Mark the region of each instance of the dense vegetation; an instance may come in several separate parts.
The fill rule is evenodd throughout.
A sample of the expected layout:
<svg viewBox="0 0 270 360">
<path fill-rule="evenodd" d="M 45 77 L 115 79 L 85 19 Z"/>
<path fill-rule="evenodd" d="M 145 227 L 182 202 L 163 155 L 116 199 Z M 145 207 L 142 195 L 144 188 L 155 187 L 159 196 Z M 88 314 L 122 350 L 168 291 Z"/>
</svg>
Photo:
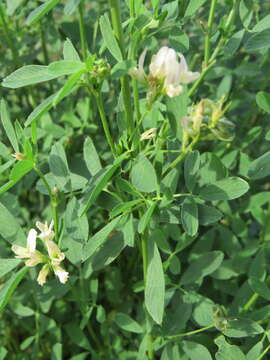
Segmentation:
<svg viewBox="0 0 270 360">
<path fill-rule="evenodd" d="M 270 169 L 269 132 L 270 94 L 270 3 L 262 0 L 32 0 L 7 0 L 0 3 L 1 100 L 0 177 L 0 312 L 0 359 L 144 360 L 257 360 L 269 358 L 270 342 L 270 291 L 269 282 L 270 200 L 269 181 Z"/>
</svg>

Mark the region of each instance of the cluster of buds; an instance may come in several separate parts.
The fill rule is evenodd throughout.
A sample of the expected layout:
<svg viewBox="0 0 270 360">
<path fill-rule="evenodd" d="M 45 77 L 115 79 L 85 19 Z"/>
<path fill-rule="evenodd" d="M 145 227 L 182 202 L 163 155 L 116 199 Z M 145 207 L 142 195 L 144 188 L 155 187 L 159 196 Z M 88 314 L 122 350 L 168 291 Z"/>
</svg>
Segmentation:
<svg viewBox="0 0 270 360">
<path fill-rule="evenodd" d="M 195 105 L 190 108 L 188 116 L 184 116 L 181 120 L 181 124 L 184 132 L 186 136 L 194 137 L 204 130 L 203 139 L 210 139 L 217 138 L 221 140 L 227 141 L 231 141 L 233 137 L 232 131 L 231 131 L 234 126 L 234 124 L 225 118 L 224 115 L 229 105 L 224 107 L 224 98 L 222 98 L 216 103 L 209 99 L 202 99 L 199 103 Z M 206 133 L 208 130 L 208 134 Z"/>
<path fill-rule="evenodd" d="M 111 68 L 110 69 L 110 65 L 106 60 L 102 59 L 96 59 L 96 57 L 94 54 L 87 59 L 87 67 L 91 77 L 92 78 L 99 81 L 103 80 L 107 77 L 109 76 Z"/>
<path fill-rule="evenodd" d="M 138 67 L 131 70 L 130 75 L 134 77 L 139 81 L 144 83 L 149 87 L 148 96 L 148 100 L 153 100 L 158 94 L 164 94 L 172 98 L 178 96 L 183 92 L 183 88 L 181 84 L 187 84 L 197 79 L 201 75 L 197 72 L 193 72 L 189 71 L 185 58 L 181 53 L 177 53 L 174 49 L 164 46 L 152 57 L 149 69 L 149 75 L 146 75 L 143 67 L 146 54 L 146 50 L 144 50 L 139 59 Z"/>
<path fill-rule="evenodd" d="M 43 223 L 37 222 L 36 226 L 40 231 L 39 235 L 35 229 L 30 229 L 27 239 L 27 246 L 23 247 L 18 245 L 12 245 L 12 251 L 17 255 L 14 257 L 24 260 L 26 266 L 33 267 L 37 265 L 42 263 L 44 264 L 42 268 L 39 273 L 37 280 L 40 285 L 43 286 L 49 273 L 53 271 L 58 278 L 60 282 L 64 284 L 68 279 L 69 273 L 63 269 L 60 265 L 63 260 L 64 260 L 65 256 L 61 251 L 57 245 L 53 240 L 54 235 L 53 226 L 53 220 L 48 227 L 47 222 Z M 45 255 L 36 249 L 36 243 L 38 237 L 40 239 L 48 254 Z"/>
</svg>

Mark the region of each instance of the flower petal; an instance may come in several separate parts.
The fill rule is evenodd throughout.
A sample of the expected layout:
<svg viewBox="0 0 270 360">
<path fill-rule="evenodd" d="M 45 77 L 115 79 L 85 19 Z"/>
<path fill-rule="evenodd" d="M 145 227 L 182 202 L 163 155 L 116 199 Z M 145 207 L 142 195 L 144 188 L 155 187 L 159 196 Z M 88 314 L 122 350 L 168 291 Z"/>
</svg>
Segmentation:
<svg viewBox="0 0 270 360">
<path fill-rule="evenodd" d="M 34 252 L 36 248 L 36 244 L 37 232 L 35 229 L 30 229 L 29 234 L 28 232 L 27 243 L 27 249 L 28 249 L 30 253 Z"/>
<path fill-rule="evenodd" d="M 47 264 L 45 264 L 40 271 L 38 276 L 37 280 L 39 284 L 39 285 L 43 286 L 45 284 L 47 276 L 48 275 L 50 270 L 50 266 Z"/>
<path fill-rule="evenodd" d="M 64 284 L 67 282 L 69 275 L 69 273 L 59 266 L 54 266 L 53 270 L 54 270 L 55 275 L 58 277 L 60 282 Z"/>
<path fill-rule="evenodd" d="M 16 255 L 15 257 L 20 259 L 27 258 L 30 256 L 29 250 L 28 249 L 18 245 L 13 244 L 15 245 L 12 245 L 11 249 Z"/>
</svg>

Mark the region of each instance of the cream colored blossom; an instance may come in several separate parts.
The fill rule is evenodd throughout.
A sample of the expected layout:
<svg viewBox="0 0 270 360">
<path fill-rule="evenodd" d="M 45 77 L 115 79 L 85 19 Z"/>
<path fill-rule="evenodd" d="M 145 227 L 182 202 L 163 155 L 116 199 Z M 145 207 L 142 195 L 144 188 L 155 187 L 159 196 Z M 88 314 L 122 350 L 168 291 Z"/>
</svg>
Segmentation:
<svg viewBox="0 0 270 360">
<path fill-rule="evenodd" d="M 54 266 L 53 269 L 54 272 L 57 277 L 58 277 L 60 282 L 64 284 L 67 282 L 69 275 L 69 273 L 59 266 Z"/>
<path fill-rule="evenodd" d="M 40 234 L 38 236 L 40 239 L 45 240 L 51 240 L 54 236 L 55 235 L 53 229 L 54 224 L 53 219 L 48 227 L 48 225 L 47 220 L 45 223 L 37 222 L 36 223 L 36 227 L 40 230 Z"/>
<path fill-rule="evenodd" d="M 47 277 L 50 271 L 50 266 L 49 264 L 45 264 L 40 271 L 38 276 L 37 281 L 39 284 L 39 285 L 43 286 L 46 282 Z"/>
<path fill-rule="evenodd" d="M 140 141 L 141 141 L 153 138 L 156 136 L 157 128 L 150 128 L 150 129 L 141 134 Z"/>
<path fill-rule="evenodd" d="M 149 93 L 151 94 L 150 98 L 153 97 L 153 91 L 159 91 L 161 85 L 161 91 L 171 98 L 179 95 L 183 92 L 183 88 L 181 84 L 187 84 L 197 79 L 201 75 L 197 72 L 193 72 L 189 71 L 185 58 L 181 53 L 177 53 L 174 49 L 164 46 L 160 48 L 157 54 L 153 55 L 149 67 L 149 75 L 147 76 L 143 68 L 146 50 L 144 50 L 139 59 L 138 68 L 133 69 L 130 73 L 131 75 L 136 77 L 139 81 L 147 83 L 150 89 Z"/>
<path fill-rule="evenodd" d="M 11 250 L 15 253 L 15 257 L 20 259 L 24 259 L 25 261 L 25 265 L 31 267 L 32 267 L 40 263 L 44 262 L 44 258 L 42 254 L 38 251 L 36 249 L 36 243 L 37 233 L 35 229 L 30 229 L 27 239 L 27 244 L 26 248 L 18 245 L 13 244 Z"/>
<path fill-rule="evenodd" d="M 46 240 L 45 242 L 50 260 L 52 265 L 58 265 L 64 260 L 65 256 L 61 251 L 57 245 L 56 243 L 51 240 Z"/>
</svg>

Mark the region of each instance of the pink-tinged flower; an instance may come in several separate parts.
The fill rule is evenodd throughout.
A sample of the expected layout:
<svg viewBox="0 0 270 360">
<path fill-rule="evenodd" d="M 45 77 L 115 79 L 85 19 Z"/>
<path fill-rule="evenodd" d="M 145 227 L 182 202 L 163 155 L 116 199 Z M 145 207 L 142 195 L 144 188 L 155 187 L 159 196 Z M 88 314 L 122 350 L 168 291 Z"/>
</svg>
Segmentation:
<svg viewBox="0 0 270 360">
<path fill-rule="evenodd" d="M 40 271 L 38 276 L 37 280 L 39 284 L 39 285 L 43 286 L 46 282 L 47 277 L 50 271 L 50 266 L 49 264 L 45 264 Z"/>
<path fill-rule="evenodd" d="M 69 275 L 69 273 L 59 266 L 53 266 L 53 270 L 55 274 L 59 279 L 60 282 L 64 284 L 67 282 Z"/>
<path fill-rule="evenodd" d="M 48 227 L 48 225 L 47 220 L 45 223 L 37 222 L 36 223 L 36 227 L 40 230 L 40 234 L 37 236 L 41 239 L 45 241 L 47 240 L 51 240 L 54 236 L 55 235 L 53 230 L 53 226 L 54 224 L 53 219 Z"/>
<path fill-rule="evenodd" d="M 24 259 L 25 261 L 25 265 L 31 267 L 32 267 L 40 263 L 44 262 L 44 258 L 42 254 L 38 251 L 36 249 L 36 243 L 37 233 L 35 229 L 30 229 L 27 239 L 27 244 L 26 248 L 18 245 L 12 245 L 12 250 L 16 255 L 15 257 L 20 259 Z"/>
</svg>

